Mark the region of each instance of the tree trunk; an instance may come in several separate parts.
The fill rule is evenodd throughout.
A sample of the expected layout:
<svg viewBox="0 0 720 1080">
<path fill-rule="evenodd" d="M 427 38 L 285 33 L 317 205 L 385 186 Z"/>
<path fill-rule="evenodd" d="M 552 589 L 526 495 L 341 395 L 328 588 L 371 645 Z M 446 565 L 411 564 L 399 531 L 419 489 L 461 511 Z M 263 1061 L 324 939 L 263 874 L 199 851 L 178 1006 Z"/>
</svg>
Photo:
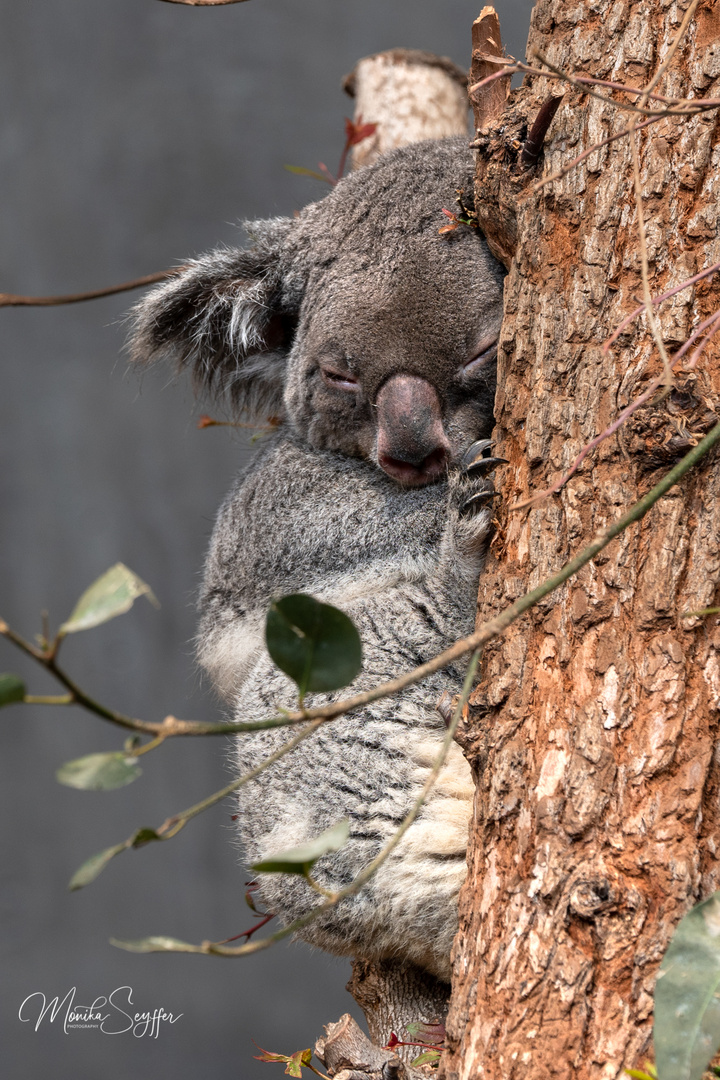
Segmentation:
<svg viewBox="0 0 720 1080">
<path fill-rule="evenodd" d="M 464 740 L 479 781 L 466 887 L 462 895 L 445 1078 L 610 1078 L 642 1062 L 650 1049 L 653 989 L 658 963 L 682 914 L 720 885 L 720 756 L 716 749 L 720 707 L 720 627 L 717 618 L 686 618 L 683 613 L 717 603 L 720 566 L 720 462 L 715 453 L 578 575 L 487 649 Z M 601 344 L 643 295 L 630 142 L 624 137 L 595 152 L 569 174 L 516 205 L 518 182 L 511 174 L 519 117 L 530 124 L 548 95 L 565 93 L 533 180 L 553 171 L 633 118 L 564 84 L 532 77 L 510 97 L 505 118 L 482 145 L 479 167 L 491 205 L 485 218 L 513 216 L 517 244 L 507 280 L 499 362 L 496 451 L 512 463 L 496 479 L 504 500 L 494 550 L 481 584 L 480 619 L 486 619 L 555 570 L 642 494 L 718 419 L 720 352 L 711 343 L 691 375 L 678 370 L 671 394 L 643 408 L 594 452 L 559 494 L 518 512 L 511 505 L 546 487 L 566 471 L 585 443 L 602 431 L 663 367 L 643 317 L 635 320 L 606 355 Z M 651 287 L 654 297 L 719 260 L 720 150 L 716 111 L 695 119 L 666 119 L 637 134 Z M 538 52 L 563 69 L 643 87 L 657 70 L 679 26 L 689 1 L 539 0 L 533 12 L 528 55 Z M 720 97 L 720 3 L 702 0 L 657 93 Z M 671 354 L 701 320 L 720 306 L 720 274 L 678 294 L 657 308 L 663 336 Z M 501 167 L 507 173 L 504 194 L 492 188 Z"/>
</svg>

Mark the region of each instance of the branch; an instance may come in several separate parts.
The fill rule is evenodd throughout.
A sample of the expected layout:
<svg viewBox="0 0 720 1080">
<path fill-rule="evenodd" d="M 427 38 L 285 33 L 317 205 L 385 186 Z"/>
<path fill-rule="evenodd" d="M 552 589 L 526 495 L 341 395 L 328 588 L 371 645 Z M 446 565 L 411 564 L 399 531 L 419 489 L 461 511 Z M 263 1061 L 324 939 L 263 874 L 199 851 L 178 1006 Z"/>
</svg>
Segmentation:
<svg viewBox="0 0 720 1080">
<path fill-rule="evenodd" d="M 506 63 L 502 55 L 503 50 L 499 18 L 493 6 L 485 6 L 472 26 L 472 58 L 469 78 L 473 84 L 469 92 L 474 114 L 474 127 L 476 132 L 485 131 L 493 121 L 497 120 L 504 110 L 510 87 L 509 83 L 496 81 L 509 73 L 504 70 Z M 478 96 L 477 91 L 481 88 L 485 88 L 485 92 Z"/>
<path fill-rule="evenodd" d="M 531 169 L 538 161 L 546 133 L 553 119 L 562 100 L 562 96 L 551 96 L 542 105 L 531 128 L 524 145 L 520 159 L 521 168 Z"/>
<path fill-rule="evenodd" d="M 181 266 L 172 269 L 154 273 L 122 284 L 103 289 L 74 294 L 40 297 L 35 297 L 4 293 L 0 293 L 0 306 L 55 306 L 95 299 L 139 288 L 165 280 L 180 273 L 188 267 Z"/>
</svg>

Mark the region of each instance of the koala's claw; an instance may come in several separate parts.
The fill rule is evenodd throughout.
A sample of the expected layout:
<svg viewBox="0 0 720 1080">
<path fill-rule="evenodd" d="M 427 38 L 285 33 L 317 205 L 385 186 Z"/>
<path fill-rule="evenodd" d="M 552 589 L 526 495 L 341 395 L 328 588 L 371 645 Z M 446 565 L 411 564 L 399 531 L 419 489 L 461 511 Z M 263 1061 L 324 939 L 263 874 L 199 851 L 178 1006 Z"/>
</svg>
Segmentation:
<svg viewBox="0 0 720 1080">
<path fill-rule="evenodd" d="M 495 491 L 480 491 L 470 496 L 463 504 L 460 510 L 461 514 L 469 514 L 480 510 L 484 508 L 485 504 L 491 502 L 496 498 L 500 497 L 500 493 Z"/>
<path fill-rule="evenodd" d="M 462 466 L 467 469 L 474 465 L 478 459 L 482 458 L 484 452 L 494 446 L 493 440 L 488 439 L 484 439 L 473 442 L 464 455 L 462 461 Z"/>
<path fill-rule="evenodd" d="M 473 443 L 466 452 L 462 460 L 462 467 L 467 475 L 483 476 L 492 471 L 500 464 L 509 464 L 508 460 L 500 457 L 486 456 L 486 452 L 492 448 L 494 444 L 490 439 L 482 439 Z"/>
<path fill-rule="evenodd" d="M 509 464 L 509 460 L 499 457 L 481 457 L 466 467 L 466 472 L 471 475 L 482 476 L 494 470 L 498 465 Z"/>
</svg>

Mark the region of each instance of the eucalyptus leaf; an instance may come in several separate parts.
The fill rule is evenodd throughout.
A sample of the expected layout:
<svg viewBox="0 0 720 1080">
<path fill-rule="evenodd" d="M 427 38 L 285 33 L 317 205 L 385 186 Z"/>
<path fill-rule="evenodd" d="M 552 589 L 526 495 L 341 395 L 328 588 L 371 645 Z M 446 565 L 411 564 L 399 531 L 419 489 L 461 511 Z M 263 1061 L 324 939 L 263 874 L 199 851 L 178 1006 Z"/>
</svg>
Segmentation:
<svg viewBox="0 0 720 1080">
<path fill-rule="evenodd" d="M 128 849 L 142 846 L 152 841 L 159 841 L 165 839 L 153 829 L 145 827 L 140 829 L 128 840 L 107 849 L 91 857 L 83 863 L 73 876 L 69 884 L 70 891 L 74 891 L 91 883 L 103 871 L 105 867 L 115 856 Z"/>
<path fill-rule="evenodd" d="M 711 897 L 697 905 L 680 921 L 660 966 L 655 993 L 654 1020 L 654 1041 L 657 1072 L 661 1080 L 699 1080 L 710 1061 L 720 1047 L 720 892 L 715 892 Z"/>
<path fill-rule="evenodd" d="M 112 790 L 129 784 L 142 773 L 136 758 L 129 757 L 123 752 L 107 752 L 90 754 L 66 763 L 57 770 L 56 775 L 57 780 L 66 786 L 84 790 Z"/>
<path fill-rule="evenodd" d="M 75 891 L 91 883 L 112 859 L 127 848 L 127 844 L 124 842 L 99 852 L 88 859 L 78 868 L 69 883 L 69 890 Z"/>
<path fill-rule="evenodd" d="M 361 670 L 362 662 L 361 644 L 357 630 L 348 616 L 335 607 L 320 602 L 309 595 L 299 593 L 286 596 L 272 603 L 266 620 L 266 642 L 270 655 L 279 668 L 296 682 L 301 700 L 307 692 L 322 692 L 335 690 L 347 686 Z"/>
<path fill-rule="evenodd" d="M 438 1062 L 440 1058 L 440 1050 L 436 1049 L 431 1049 L 427 1051 L 424 1051 L 414 1059 L 412 1061 L 410 1065 L 416 1068 L 426 1064 L 434 1064 Z"/>
<path fill-rule="evenodd" d="M 26 693 L 25 685 L 19 677 L 10 673 L 0 674 L 0 708 L 4 706 L 23 701 Z"/>
<path fill-rule="evenodd" d="M 130 844 L 133 848 L 137 848 L 143 846 L 148 843 L 154 841 L 161 841 L 167 838 L 162 836 L 155 830 L 149 827 L 139 828 L 132 838 Z"/>
<path fill-rule="evenodd" d="M 81 596 L 68 620 L 60 628 L 60 634 L 73 633 L 94 627 L 128 611 L 139 596 L 146 595 L 155 606 L 159 606 L 158 602 L 149 586 L 123 564 L 117 563 L 96 580 Z"/>
<path fill-rule="evenodd" d="M 339 850 L 349 839 L 349 822 L 346 817 L 311 841 L 293 848 L 280 852 L 252 865 L 253 871 L 291 873 L 304 876 L 319 858 L 326 854 Z"/>
<path fill-rule="evenodd" d="M 143 939 L 131 941 L 124 941 L 111 938 L 110 943 L 117 947 L 128 951 L 141 953 L 154 952 L 178 952 L 201 953 L 204 949 L 168 936 L 151 936 Z"/>
</svg>

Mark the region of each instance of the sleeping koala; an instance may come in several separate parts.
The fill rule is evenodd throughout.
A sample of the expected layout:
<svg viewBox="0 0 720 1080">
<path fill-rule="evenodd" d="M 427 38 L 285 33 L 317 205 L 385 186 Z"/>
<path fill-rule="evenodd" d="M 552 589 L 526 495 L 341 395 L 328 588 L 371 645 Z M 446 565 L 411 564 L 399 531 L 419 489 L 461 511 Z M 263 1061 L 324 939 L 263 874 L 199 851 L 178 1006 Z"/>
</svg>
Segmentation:
<svg viewBox="0 0 720 1080">
<path fill-rule="evenodd" d="M 350 692 L 368 689 L 416 666 L 473 629 L 478 580 L 490 531 L 492 489 L 486 475 L 497 460 L 488 456 L 494 392 L 496 344 L 502 316 L 502 271 L 477 230 L 463 225 L 440 236 L 441 208 L 453 205 L 457 189 L 473 192 L 471 152 L 463 138 L 410 145 L 351 175 L 297 217 L 249 223 L 251 249 L 213 251 L 149 294 L 135 309 L 134 357 L 146 361 L 164 354 L 189 367 L 205 388 L 229 395 L 236 407 L 258 417 L 279 416 L 283 422 L 227 497 L 217 519 L 202 585 L 199 658 L 238 721 L 264 718 L 296 703 L 296 687 L 274 667 L 264 647 L 264 620 L 271 598 L 301 590 L 340 607 L 354 620 L 363 642 L 363 670 Z M 459 692 L 463 670 L 452 667 L 401 693 L 333 721 L 239 791 L 239 832 L 250 863 L 313 838 L 345 816 L 350 819 L 351 839 L 340 851 L 319 861 L 313 874 L 327 890 L 347 886 L 388 841 L 416 799 L 446 731 L 436 707 L 443 691 Z M 398 958 L 448 981 L 473 794 L 470 770 L 456 745 L 418 818 L 369 884 L 307 926 L 300 936 L 328 951 L 372 960 Z M 286 923 L 323 901 L 300 876 L 260 875 L 261 899 Z M 283 728 L 236 737 L 237 769 L 246 773 L 296 732 Z M 309 706 L 328 699 L 314 694 Z"/>
</svg>

